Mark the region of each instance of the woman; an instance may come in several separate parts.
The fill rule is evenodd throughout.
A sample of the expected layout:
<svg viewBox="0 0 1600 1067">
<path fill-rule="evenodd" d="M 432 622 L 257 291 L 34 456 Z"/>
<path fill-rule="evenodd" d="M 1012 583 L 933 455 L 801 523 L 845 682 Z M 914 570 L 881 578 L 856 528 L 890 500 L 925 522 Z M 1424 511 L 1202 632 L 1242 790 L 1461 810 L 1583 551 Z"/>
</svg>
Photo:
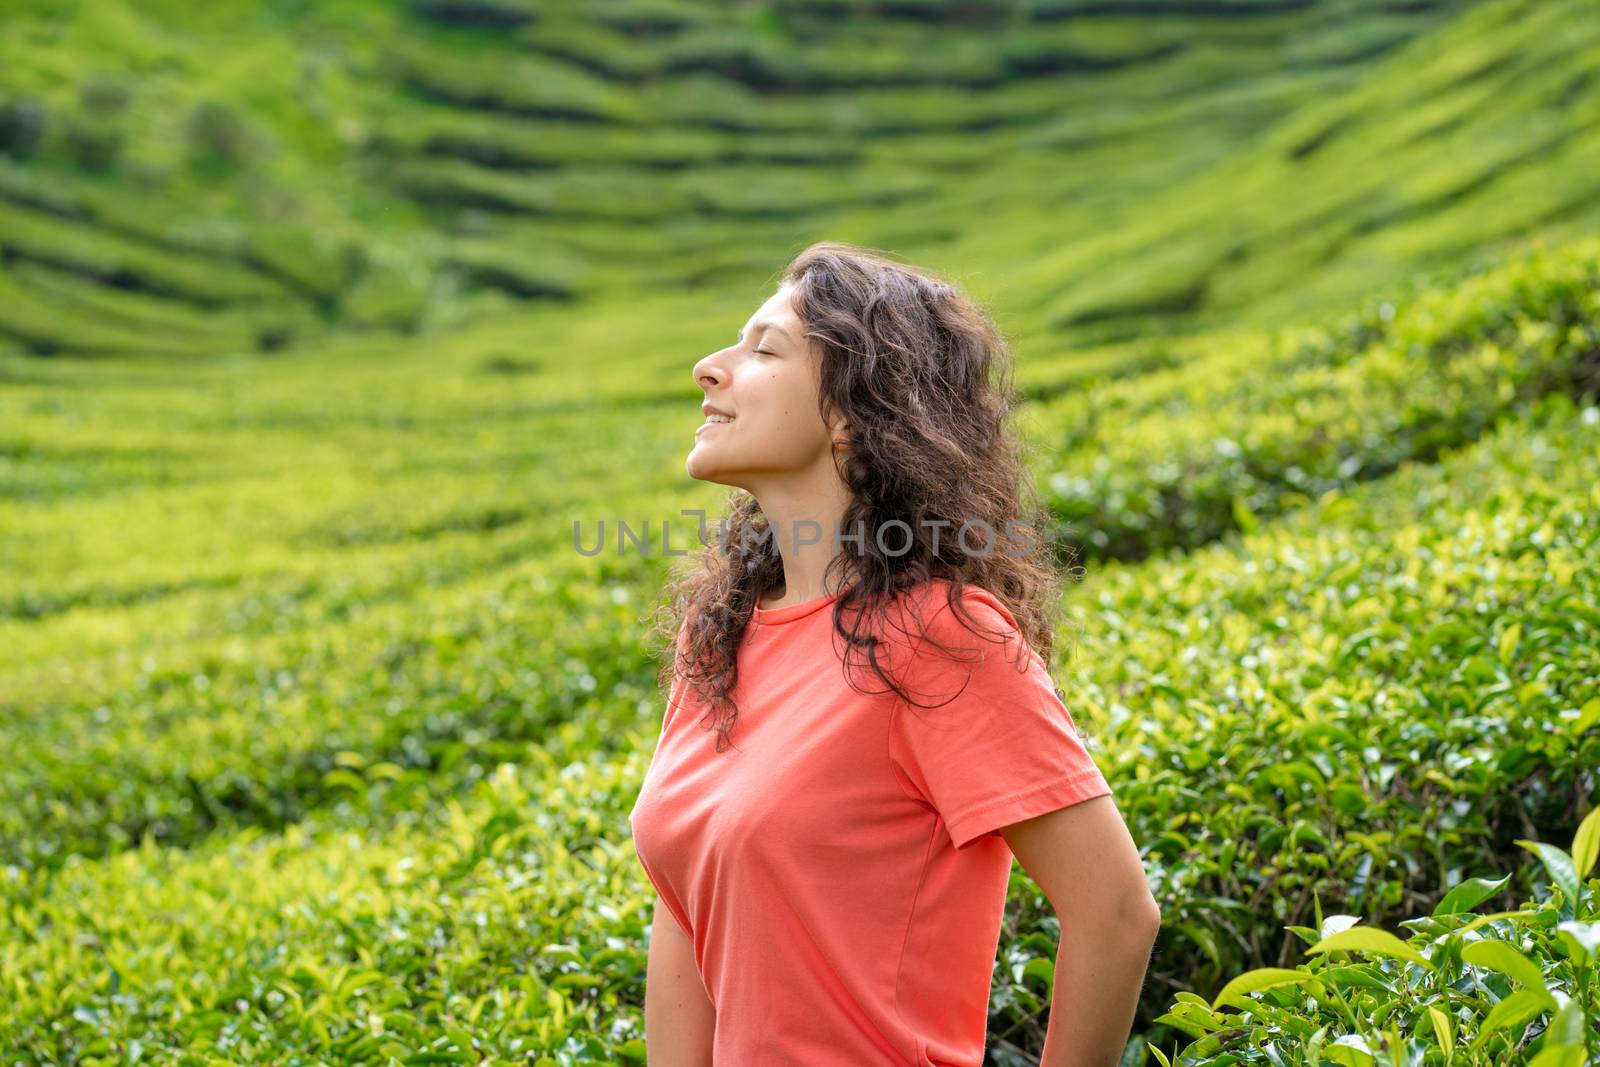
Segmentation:
<svg viewBox="0 0 1600 1067">
<path fill-rule="evenodd" d="M 1043 1064 L 1114 1064 L 1126 1042 L 1159 920 L 1136 848 L 1047 671 L 1060 581 L 1049 546 L 1029 540 L 1020 505 L 1028 485 L 1019 442 L 1006 424 L 1013 399 L 1005 343 L 983 311 L 948 285 L 864 249 L 827 241 L 801 252 L 733 344 L 694 366 L 707 418 L 686 461 L 690 477 L 735 486 L 730 514 L 688 575 L 670 584 L 662 637 L 675 635 L 676 655 L 661 674 L 669 693 L 662 732 L 630 818 L 639 859 L 658 894 L 646 976 L 645 1033 L 651 1066 L 822 1067 L 977 1065 L 983 1062 L 990 989 L 1013 854 L 1053 904 L 1063 928 Z"/>
</svg>

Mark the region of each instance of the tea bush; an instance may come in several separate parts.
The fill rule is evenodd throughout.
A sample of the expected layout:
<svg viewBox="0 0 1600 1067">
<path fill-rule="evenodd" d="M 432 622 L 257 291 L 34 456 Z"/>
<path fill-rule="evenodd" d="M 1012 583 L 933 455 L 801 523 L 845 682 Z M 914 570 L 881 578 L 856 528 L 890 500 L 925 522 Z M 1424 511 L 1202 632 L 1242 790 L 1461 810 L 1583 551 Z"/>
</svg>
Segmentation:
<svg viewBox="0 0 1600 1067">
<path fill-rule="evenodd" d="M 1226 351 L 1163 375 L 1142 377 L 1076 400 L 1074 420 L 1062 427 L 1047 409 L 1034 415 L 1044 442 L 1067 433 L 1073 445 L 1039 468 L 1053 513 L 1067 528 L 1064 539 L 1090 557 L 1138 559 L 1167 550 L 1192 548 L 1316 498 L 1331 489 L 1386 474 L 1407 460 L 1429 460 L 1448 448 L 1472 441 L 1513 407 L 1553 391 L 1600 397 L 1600 241 L 1536 251 L 1448 286 L 1431 287 L 1399 305 L 1376 303 L 1340 337 L 1327 328 L 1291 333 L 1264 358 L 1258 350 Z"/>
<path fill-rule="evenodd" d="M 1517 842 L 1538 858 L 1550 880 L 1539 895 L 1512 910 L 1474 915 L 1474 908 L 1500 890 L 1511 876 L 1472 878 L 1451 889 L 1427 916 L 1402 922 L 1413 933 L 1404 940 L 1353 915 L 1318 915 L 1316 927 L 1293 927 L 1314 959 L 1293 969 L 1257 969 L 1235 977 L 1210 1000 L 1185 992 L 1161 1020 L 1197 1038 L 1173 1058 L 1151 1049 L 1163 1067 L 1219 1067 L 1224 1064 L 1339 1064 L 1348 1067 L 1525 1062 L 1532 1067 L 1580 1067 L 1600 1057 L 1600 878 L 1584 884 L 1600 852 L 1600 807 L 1584 819 L 1568 851 L 1530 839 Z"/>
</svg>

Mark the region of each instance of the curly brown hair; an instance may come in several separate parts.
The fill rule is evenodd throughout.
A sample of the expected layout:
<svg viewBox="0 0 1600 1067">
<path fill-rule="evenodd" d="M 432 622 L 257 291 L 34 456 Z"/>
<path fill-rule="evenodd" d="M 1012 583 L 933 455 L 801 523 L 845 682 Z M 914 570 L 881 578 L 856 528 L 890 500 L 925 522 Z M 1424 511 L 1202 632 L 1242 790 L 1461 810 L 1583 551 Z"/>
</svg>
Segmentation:
<svg viewBox="0 0 1600 1067">
<path fill-rule="evenodd" d="M 842 414 L 849 440 L 834 449 L 835 466 L 851 496 L 841 526 L 866 533 L 828 564 L 826 586 L 841 589 L 832 604 L 834 634 L 845 641 L 845 674 L 851 673 L 850 652 L 863 649 L 869 666 L 901 700 L 912 701 L 879 662 L 879 627 L 901 594 L 932 579 L 946 579 L 950 610 L 970 622 L 962 592 L 970 584 L 986 589 L 1007 608 L 1023 638 L 1049 666 L 1059 619 L 1060 592 L 1072 551 L 1037 533 L 1046 522 L 1027 470 L 1025 444 L 1009 424 L 1017 399 L 1008 344 L 988 313 L 950 283 L 860 246 L 830 240 L 809 245 L 785 267 L 777 288 L 792 284 L 791 306 L 821 350 L 819 408 L 825 423 Z M 686 558 L 688 573 L 669 578 L 656 609 L 654 634 L 668 650 L 657 681 L 665 693 L 680 679 L 702 696 L 715 720 L 718 753 L 725 749 L 738 709 L 733 699 L 739 643 L 761 597 L 784 582 L 783 562 L 756 497 L 741 488 L 730 496 L 722 527 L 742 534 L 715 538 Z M 1033 549 L 995 551 L 993 542 L 969 552 L 954 531 L 969 523 L 985 523 L 989 532 L 1026 533 Z M 910 546 L 894 555 L 879 550 L 878 529 L 895 520 L 910 526 Z M 921 620 L 918 638 L 931 641 Z"/>
</svg>

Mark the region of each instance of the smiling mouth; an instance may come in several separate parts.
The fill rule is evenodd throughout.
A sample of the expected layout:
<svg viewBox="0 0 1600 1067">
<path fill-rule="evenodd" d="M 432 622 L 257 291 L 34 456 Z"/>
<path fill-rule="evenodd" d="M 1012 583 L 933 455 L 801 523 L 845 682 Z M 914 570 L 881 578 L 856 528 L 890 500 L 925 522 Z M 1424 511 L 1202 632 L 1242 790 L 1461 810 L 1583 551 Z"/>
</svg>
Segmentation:
<svg viewBox="0 0 1600 1067">
<path fill-rule="evenodd" d="M 713 426 L 729 424 L 733 421 L 731 418 L 709 418 L 697 428 L 697 433 L 709 427 Z"/>
</svg>

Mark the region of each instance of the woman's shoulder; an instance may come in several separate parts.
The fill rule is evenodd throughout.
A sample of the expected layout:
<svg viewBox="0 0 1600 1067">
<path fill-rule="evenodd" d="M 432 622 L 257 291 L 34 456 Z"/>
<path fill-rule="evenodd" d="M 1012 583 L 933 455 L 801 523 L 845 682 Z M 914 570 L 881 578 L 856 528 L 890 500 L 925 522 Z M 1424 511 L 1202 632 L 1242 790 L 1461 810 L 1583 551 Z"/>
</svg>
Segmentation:
<svg viewBox="0 0 1600 1067">
<path fill-rule="evenodd" d="M 1015 620 L 1001 598 L 984 586 L 968 582 L 961 585 L 959 596 L 954 595 L 955 581 L 944 578 L 933 578 L 920 583 L 908 592 L 909 598 L 925 622 L 943 618 L 958 610 L 985 617 L 997 617 L 1011 626 L 1015 626 Z"/>
<path fill-rule="evenodd" d="M 932 578 L 906 591 L 901 617 L 915 624 L 907 629 L 914 641 L 918 649 L 928 644 L 929 637 L 940 646 L 971 649 L 998 642 L 1011 643 L 1018 636 L 1018 625 L 1012 613 L 998 596 L 981 585 L 964 582 L 957 597 L 951 579 Z"/>
</svg>

